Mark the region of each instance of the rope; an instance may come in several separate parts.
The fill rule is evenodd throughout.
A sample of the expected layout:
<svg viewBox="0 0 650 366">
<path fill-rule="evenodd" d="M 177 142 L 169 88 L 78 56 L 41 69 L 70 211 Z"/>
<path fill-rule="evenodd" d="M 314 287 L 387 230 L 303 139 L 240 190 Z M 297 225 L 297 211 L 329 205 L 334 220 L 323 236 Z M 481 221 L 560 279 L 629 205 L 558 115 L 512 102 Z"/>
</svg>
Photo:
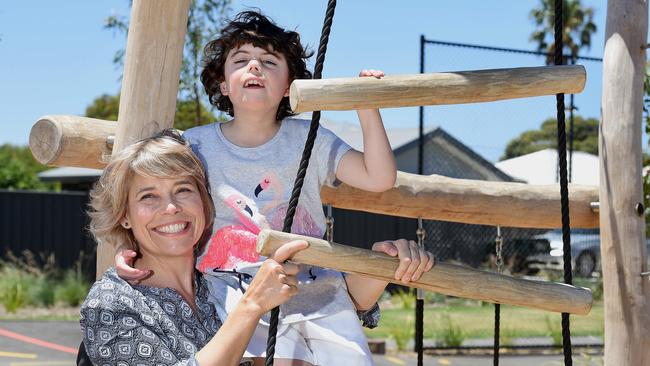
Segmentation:
<svg viewBox="0 0 650 366">
<path fill-rule="evenodd" d="M 320 119 L 320 111 L 313 111 L 310 128 L 304 148 L 301 160 L 295 181 L 283 227 L 283 231 L 289 233 L 291 229 L 300 194 L 308 166 L 313 147 L 316 137 Z M 336 5 L 336 0 L 329 0 L 327 7 L 323 26 L 313 75 L 313 79 L 320 79 L 322 76 L 322 72 L 329 35 Z M 274 357 L 279 313 L 279 307 L 275 307 L 271 312 L 265 364 L 267 366 L 272 366 Z"/>
<path fill-rule="evenodd" d="M 563 239 L 564 280 L 566 284 L 572 284 L 570 233 L 567 162 L 566 134 L 565 115 L 564 94 L 561 93 L 556 95 L 557 114 L 558 150 L 561 202 L 562 225 Z M 555 65 L 560 65 L 564 64 L 564 58 L 562 53 L 563 47 L 563 0 L 555 0 L 555 50 L 554 61 Z M 565 366 L 572 366 L 572 357 L 570 331 L 570 322 L 568 313 L 562 313 L 562 329 L 564 361 Z"/>
<path fill-rule="evenodd" d="M 499 366 L 500 348 L 500 303 L 495 303 L 494 339 L 493 350 L 493 366 Z M 497 225 L 497 235 L 495 241 L 495 248 L 496 262 L 497 272 L 500 273 L 502 272 L 503 262 L 502 250 L 503 244 L 503 238 L 501 234 L 501 230 L 500 225 Z"/>
<path fill-rule="evenodd" d="M 417 366 L 423 366 L 423 333 L 424 329 L 423 325 L 424 313 L 424 291 L 420 289 L 416 289 L 416 309 L 415 314 L 416 318 L 415 329 L 415 350 L 417 353 Z M 426 236 L 426 232 L 423 227 L 422 218 L 418 217 L 418 226 L 416 233 L 419 247 L 424 249 L 424 241 Z"/>
</svg>

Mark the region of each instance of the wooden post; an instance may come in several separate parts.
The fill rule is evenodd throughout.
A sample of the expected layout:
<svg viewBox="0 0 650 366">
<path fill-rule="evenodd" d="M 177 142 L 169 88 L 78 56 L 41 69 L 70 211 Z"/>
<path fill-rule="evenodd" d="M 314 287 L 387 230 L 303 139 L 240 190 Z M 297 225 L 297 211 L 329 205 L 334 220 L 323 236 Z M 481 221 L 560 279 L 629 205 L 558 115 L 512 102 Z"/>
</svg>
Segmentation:
<svg viewBox="0 0 650 366">
<path fill-rule="evenodd" d="M 562 93 L 574 94 L 583 91 L 586 79 L 586 74 L 583 66 L 553 66 L 467 71 L 408 75 L 387 76 L 381 79 L 371 78 L 345 78 L 309 80 L 304 79 L 294 80 L 290 88 L 290 103 L 294 112 L 301 112 L 319 110 L 352 110 L 368 108 L 380 108 L 469 103 L 485 102 Z"/>
<path fill-rule="evenodd" d="M 605 333 L 604 364 L 608 366 L 627 366 L 650 365 L 650 277 L 642 277 L 640 273 L 648 271 L 645 243 L 645 224 L 643 212 L 641 133 L 643 86 L 648 26 L 648 2 L 639 0 L 608 0 L 603 72 L 602 115 L 599 140 L 600 160 L 600 230 L 604 299 Z"/>
<path fill-rule="evenodd" d="M 184 39 L 186 30 L 190 0 L 160 1 L 134 0 L 132 6 L 125 58 L 125 67 L 120 99 L 117 130 L 113 148 L 113 153 L 141 138 L 148 136 L 162 129 L 172 127 L 174 118 L 178 89 Z M 115 248 L 108 248 L 104 243 L 99 243 L 97 258 L 97 276 L 101 275 L 113 262 Z"/>
<path fill-rule="evenodd" d="M 432 270 L 426 273 L 417 281 L 411 282 L 409 286 L 443 294 L 484 301 L 522 306 L 556 312 L 565 312 L 581 315 L 589 314 L 592 303 L 592 296 L 590 290 L 557 283 L 526 280 L 452 264 L 438 263 Z M 382 253 L 328 242 L 324 240 L 265 229 L 261 231 L 258 237 L 257 250 L 261 255 L 270 256 L 281 245 L 292 240 L 308 240 L 309 247 L 295 255 L 292 260 L 301 263 L 329 268 L 349 273 L 359 274 L 389 282 L 398 283 L 393 276 L 400 260 Z"/>
</svg>

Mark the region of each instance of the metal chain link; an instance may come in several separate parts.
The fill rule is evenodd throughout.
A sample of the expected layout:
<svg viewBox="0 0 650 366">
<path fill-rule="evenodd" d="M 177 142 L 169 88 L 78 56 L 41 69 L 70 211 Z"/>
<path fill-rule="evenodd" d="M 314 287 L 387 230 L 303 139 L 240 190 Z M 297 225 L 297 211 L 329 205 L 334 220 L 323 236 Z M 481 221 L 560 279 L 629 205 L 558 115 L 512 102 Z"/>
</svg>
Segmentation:
<svg viewBox="0 0 650 366">
<path fill-rule="evenodd" d="M 329 203 L 327 206 L 326 231 L 325 236 L 327 241 L 331 243 L 333 242 L 333 241 L 334 219 L 332 215 L 332 207 Z"/>
<path fill-rule="evenodd" d="M 501 273 L 502 272 L 503 262 L 502 250 L 503 242 L 503 238 L 501 234 L 501 230 L 500 225 L 497 225 L 497 235 L 495 240 L 496 250 L 496 260 L 497 272 Z"/>
<path fill-rule="evenodd" d="M 426 232 L 423 227 L 422 218 L 418 216 L 418 227 L 416 231 L 417 243 L 420 248 L 425 249 L 424 246 L 424 241 L 426 237 Z M 424 290 L 418 288 L 416 292 L 416 298 L 419 300 L 424 300 Z"/>
</svg>

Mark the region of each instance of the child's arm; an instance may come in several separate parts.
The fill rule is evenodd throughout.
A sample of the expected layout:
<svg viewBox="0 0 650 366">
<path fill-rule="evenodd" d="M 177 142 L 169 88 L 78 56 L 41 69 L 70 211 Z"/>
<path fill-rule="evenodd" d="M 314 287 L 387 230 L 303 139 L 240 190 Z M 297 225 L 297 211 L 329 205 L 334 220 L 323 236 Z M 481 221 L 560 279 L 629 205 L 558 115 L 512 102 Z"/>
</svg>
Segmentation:
<svg viewBox="0 0 650 366">
<path fill-rule="evenodd" d="M 430 270 L 433 266 L 435 262 L 434 255 L 421 248 L 413 241 L 408 241 L 404 239 L 399 240 L 378 242 L 373 245 L 372 250 L 382 252 L 400 259 L 400 263 L 394 274 L 395 279 L 405 284 L 419 279 L 423 273 Z M 349 274 L 345 276 L 350 296 L 358 310 L 368 310 L 375 304 L 384 290 L 388 282 L 374 279 L 358 275 Z"/>
<path fill-rule="evenodd" d="M 132 284 L 137 284 L 151 275 L 151 271 L 133 268 L 133 262 L 138 254 L 134 251 L 129 249 L 125 249 L 120 245 L 115 255 L 115 266 L 118 276 L 123 279 Z"/>
<path fill-rule="evenodd" d="M 393 187 L 396 177 L 396 162 L 385 131 L 379 110 L 375 109 L 357 110 L 362 130 L 364 149 L 363 153 L 351 149 L 342 157 L 337 168 L 336 177 L 343 182 L 350 185 L 367 191 L 378 192 L 384 191 Z M 384 72 L 376 70 L 362 70 L 359 76 L 380 78 L 384 76 Z"/>
</svg>

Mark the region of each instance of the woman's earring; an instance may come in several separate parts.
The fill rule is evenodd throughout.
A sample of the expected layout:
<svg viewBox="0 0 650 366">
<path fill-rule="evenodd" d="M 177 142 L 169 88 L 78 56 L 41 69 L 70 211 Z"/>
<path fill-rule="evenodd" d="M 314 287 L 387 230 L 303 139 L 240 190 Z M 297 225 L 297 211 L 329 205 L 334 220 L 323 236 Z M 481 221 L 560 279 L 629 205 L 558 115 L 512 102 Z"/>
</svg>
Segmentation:
<svg viewBox="0 0 650 366">
<path fill-rule="evenodd" d="M 122 226 L 126 229 L 130 229 L 131 227 L 128 221 L 124 221 L 123 223 L 122 221 Z"/>
</svg>

